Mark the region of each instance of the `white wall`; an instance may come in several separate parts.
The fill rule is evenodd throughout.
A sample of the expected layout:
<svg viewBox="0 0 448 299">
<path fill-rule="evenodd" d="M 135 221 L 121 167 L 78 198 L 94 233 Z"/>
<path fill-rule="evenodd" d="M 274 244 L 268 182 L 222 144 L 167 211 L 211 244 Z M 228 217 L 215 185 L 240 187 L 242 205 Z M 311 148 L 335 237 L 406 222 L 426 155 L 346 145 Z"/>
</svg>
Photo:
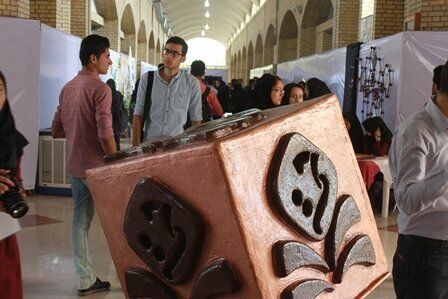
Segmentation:
<svg viewBox="0 0 448 299">
<path fill-rule="evenodd" d="M 35 181 L 37 170 L 38 148 L 39 114 L 39 82 L 40 60 L 40 51 L 41 29 L 39 21 L 11 18 L 0 17 L 0 69 L 6 77 L 8 90 L 8 98 L 15 120 L 17 129 L 28 139 L 29 143 L 24 150 L 24 155 L 21 162 L 23 183 L 26 189 L 30 189 L 34 188 Z"/>
</svg>

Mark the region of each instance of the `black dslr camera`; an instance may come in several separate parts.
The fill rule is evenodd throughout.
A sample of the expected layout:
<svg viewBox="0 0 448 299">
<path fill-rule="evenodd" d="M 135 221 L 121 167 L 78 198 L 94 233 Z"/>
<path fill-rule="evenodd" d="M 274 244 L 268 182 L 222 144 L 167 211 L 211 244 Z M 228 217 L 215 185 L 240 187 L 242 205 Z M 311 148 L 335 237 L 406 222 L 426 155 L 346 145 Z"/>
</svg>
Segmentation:
<svg viewBox="0 0 448 299">
<path fill-rule="evenodd" d="M 22 198 L 20 192 L 19 183 L 16 178 L 12 175 L 6 175 L 7 178 L 12 181 L 15 185 L 14 187 L 10 187 L 7 192 L 0 196 L 0 200 L 3 204 L 3 207 L 6 213 L 10 214 L 14 218 L 20 218 L 27 213 L 29 208 L 26 202 Z"/>
</svg>

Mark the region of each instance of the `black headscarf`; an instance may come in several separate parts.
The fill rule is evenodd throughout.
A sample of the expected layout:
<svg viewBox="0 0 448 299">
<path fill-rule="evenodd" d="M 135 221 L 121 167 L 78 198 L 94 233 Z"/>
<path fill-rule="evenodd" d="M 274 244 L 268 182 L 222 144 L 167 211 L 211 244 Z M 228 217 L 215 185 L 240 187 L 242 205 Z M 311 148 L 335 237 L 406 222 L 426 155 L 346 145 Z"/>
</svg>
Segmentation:
<svg viewBox="0 0 448 299">
<path fill-rule="evenodd" d="M 269 74 L 264 74 L 257 82 L 255 86 L 254 91 L 253 103 L 254 107 L 262 110 L 269 109 L 277 107 L 272 101 L 271 96 L 271 91 L 276 82 L 281 79 L 277 76 Z"/>
<path fill-rule="evenodd" d="M 310 78 L 306 83 L 307 88 L 309 93 L 307 99 L 312 99 L 328 94 L 332 93 L 326 84 L 326 83 L 321 80 L 317 78 Z"/>
<path fill-rule="evenodd" d="M 24 136 L 16 129 L 13 117 L 9 105 L 8 100 L 6 100 L 4 107 L 0 111 L 0 169 L 13 169 L 17 167 L 19 162 L 20 157 L 23 155 L 23 149 L 28 143 Z"/>
<path fill-rule="evenodd" d="M 306 100 L 305 87 L 303 83 L 301 82 L 299 83 L 290 83 L 285 85 L 284 90 L 284 94 L 282 100 L 281 105 L 288 105 L 290 104 L 289 100 L 292 90 L 294 87 L 301 88 L 303 92 L 303 98 L 304 102 Z"/>
</svg>

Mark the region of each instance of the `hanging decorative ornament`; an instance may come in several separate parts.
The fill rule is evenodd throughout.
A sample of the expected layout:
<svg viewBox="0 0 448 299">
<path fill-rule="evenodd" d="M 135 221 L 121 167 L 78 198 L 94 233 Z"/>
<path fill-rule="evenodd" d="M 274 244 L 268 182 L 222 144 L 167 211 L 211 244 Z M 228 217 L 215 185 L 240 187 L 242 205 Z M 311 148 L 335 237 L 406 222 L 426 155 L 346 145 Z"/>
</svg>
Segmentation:
<svg viewBox="0 0 448 299">
<path fill-rule="evenodd" d="M 378 56 L 377 48 L 371 45 L 369 55 L 364 58 L 360 58 L 360 77 L 358 78 L 360 86 L 359 92 L 362 92 L 363 99 L 361 112 L 364 120 L 375 116 L 384 117 L 384 108 L 383 106 L 384 100 L 390 98 L 391 88 L 393 85 L 393 76 L 394 72 L 390 64 L 385 64 L 382 58 Z"/>
</svg>

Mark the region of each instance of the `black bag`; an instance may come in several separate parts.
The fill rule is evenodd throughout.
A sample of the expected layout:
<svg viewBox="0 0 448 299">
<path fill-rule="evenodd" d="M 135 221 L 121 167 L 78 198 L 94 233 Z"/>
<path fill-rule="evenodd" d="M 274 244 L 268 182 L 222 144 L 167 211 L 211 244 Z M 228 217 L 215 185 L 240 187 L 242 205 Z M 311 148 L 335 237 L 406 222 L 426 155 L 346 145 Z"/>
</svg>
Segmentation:
<svg viewBox="0 0 448 299">
<path fill-rule="evenodd" d="M 149 126 L 149 124 L 150 123 L 146 124 L 147 119 L 150 114 L 150 112 L 152 101 L 151 97 L 153 85 L 155 71 L 148 71 L 148 75 L 147 86 L 145 96 L 144 108 L 143 115 L 141 131 L 141 138 L 140 142 L 144 142 L 143 141 L 145 134 L 145 126 Z"/>
<path fill-rule="evenodd" d="M 113 130 L 115 134 L 120 134 L 127 129 L 129 120 L 129 116 L 128 112 L 125 107 L 124 103 L 123 96 L 119 91 L 115 91 L 112 96 L 112 118 Z"/>
<path fill-rule="evenodd" d="M 210 87 L 206 86 L 206 88 L 202 94 L 201 96 L 202 108 L 202 123 L 208 122 L 212 120 L 213 119 L 211 111 L 211 109 L 208 103 L 207 98 L 211 90 Z M 184 125 L 184 129 L 190 128 L 192 125 L 189 114 L 187 117 L 187 121 Z"/>
<path fill-rule="evenodd" d="M 210 106 L 209 105 L 207 98 L 210 93 L 211 90 L 209 86 L 206 86 L 206 88 L 204 91 L 204 92 L 201 97 L 202 99 L 202 121 L 203 123 L 211 121 L 213 118 Z"/>
</svg>

